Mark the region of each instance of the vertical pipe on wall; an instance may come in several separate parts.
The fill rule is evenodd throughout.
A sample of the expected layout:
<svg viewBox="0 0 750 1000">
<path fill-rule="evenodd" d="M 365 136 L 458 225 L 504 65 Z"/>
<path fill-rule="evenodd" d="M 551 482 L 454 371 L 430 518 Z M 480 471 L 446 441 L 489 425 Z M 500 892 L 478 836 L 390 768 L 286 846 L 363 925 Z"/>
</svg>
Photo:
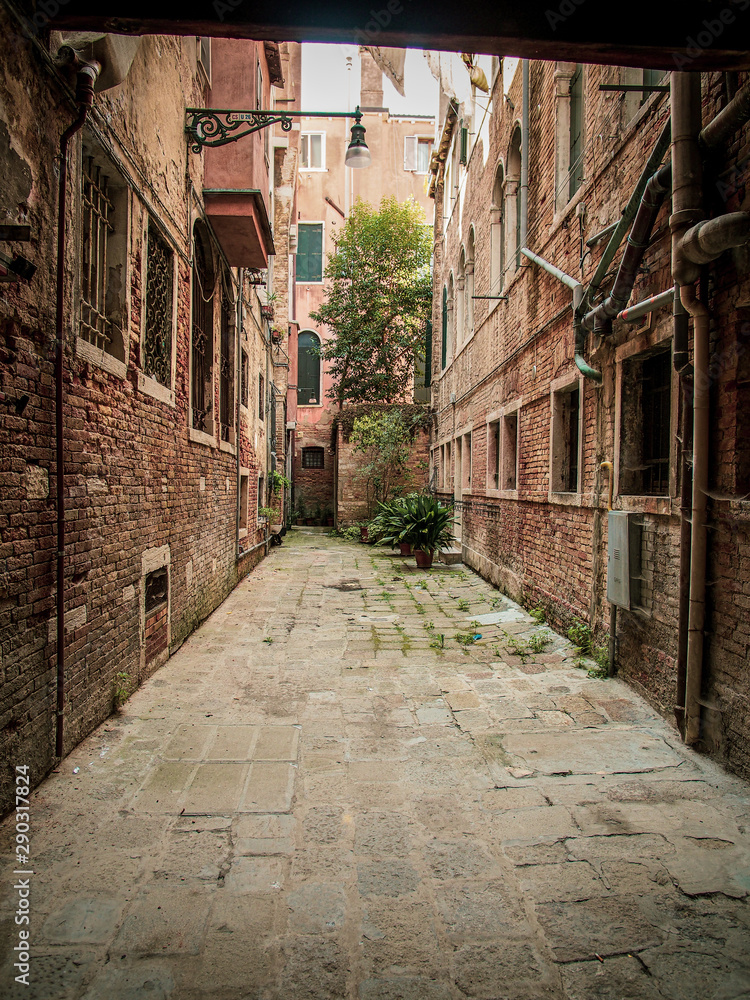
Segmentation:
<svg viewBox="0 0 750 1000">
<path fill-rule="evenodd" d="M 65 291 L 66 217 L 67 209 L 68 147 L 71 139 L 83 126 L 93 102 L 93 88 L 101 68 L 99 64 L 94 62 L 83 65 L 77 75 L 76 99 L 79 109 L 78 117 L 63 133 L 60 140 L 60 159 L 58 213 L 56 295 L 56 360 L 55 371 L 56 393 L 56 498 L 57 528 L 56 573 L 56 671 L 57 675 L 56 706 L 56 740 L 55 755 L 59 758 L 63 756 L 65 689 L 65 601 L 64 578 L 65 559 L 64 418 L 64 337 Z"/>
<path fill-rule="evenodd" d="M 529 60 L 525 58 L 522 62 L 522 138 L 521 161 L 520 194 L 520 246 L 524 248 L 527 244 L 528 216 L 529 156 L 529 108 L 530 94 L 529 71 Z"/>
<path fill-rule="evenodd" d="M 235 542 L 235 560 L 238 561 L 240 556 L 240 546 L 241 502 L 242 495 L 241 484 L 241 436 L 240 413 L 242 382 L 242 340 L 244 293 L 244 268 L 240 267 L 238 272 L 239 294 L 238 292 L 237 315 L 236 352 L 236 399 L 235 403 L 236 437 L 236 519 Z"/>
</svg>

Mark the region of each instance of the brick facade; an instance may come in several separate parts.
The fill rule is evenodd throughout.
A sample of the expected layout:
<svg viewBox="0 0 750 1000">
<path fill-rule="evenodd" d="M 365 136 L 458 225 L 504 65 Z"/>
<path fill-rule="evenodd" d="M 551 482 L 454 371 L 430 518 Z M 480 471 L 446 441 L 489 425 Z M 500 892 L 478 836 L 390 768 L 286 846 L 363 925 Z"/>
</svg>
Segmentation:
<svg viewBox="0 0 750 1000">
<path fill-rule="evenodd" d="M 611 336 L 586 335 L 583 357 L 603 374 L 601 386 L 581 375 L 575 365 L 571 289 L 517 252 L 516 225 L 520 178 L 518 146 L 523 102 L 521 65 L 504 92 L 501 66 L 493 62 L 492 114 L 478 116 L 467 99 L 453 113 L 444 94 L 437 138 L 445 138 L 433 181 L 436 198 L 432 394 L 437 421 L 432 441 L 432 468 L 437 489 L 459 500 L 464 559 L 515 598 L 543 607 L 549 620 L 564 631 L 576 618 L 589 624 L 602 644 L 611 630 L 611 606 L 607 599 L 608 463 L 614 463 L 614 510 L 632 513 L 638 533 L 639 594 L 630 609 L 618 609 L 616 668 L 668 719 L 679 715 L 677 670 L 680 567 L 680 380 L 672 365 L 672 310 L 663 308 L 633 324 L 616 321 Z M 740 772 L 750 774 L 747 659 L 750 640 L 746 618 L 750 512 L 747 501 L 747 349 L 748 251 L 728 251 L 706 269 L 705 289 L 711 316 L 711 418 L 708 595 L 700 745 Z M 581 69 L 583 178 L 577 191 L 570 184 L 571 83 L 579 66 L 530 62 L 527 247 L 587 287 L 608 240 L 589 246 L 586 241 L 618 220 L 670 112 L 668 93 L 637 94 L 599 91 L 599 85 L 642 81 L 640 71 L 586 66 Z M 647 423 L 638 416 L 643 380 L 657 381 L 645 362 L 665 351 L 667 430 L 661 486 L 643 488 L 655 465 L 643 461 Z M 708 215 L 748 208 L 744 178 L 750 132 L 745 125 L 709 169 L 706 182 Z M 669 193 L 657 218 L 630 303 L 672 287 Z M 703 76 L 703 124 L 727 102 L 722 75 Z M 460 126 L 469 127 L 467 165 L 459 164 Z M 510 458 L 496 480 L 497 434 L 514 436 L 502 443 L 500 463 Z M 504 227 L 502 279 L 498 278 L 497 237 Z M 443 365 L 444 300 L 448 344 Z"/>
<path fill-rule="evenodd" d="M 242 328 L 237 327 L 238 268 L 224 269 L 220 248 L 212 237 L 207 243 L 213 281 L 203 292 L 214 304 L 207 351 L 211 372 L 203 405 L 208 421 L 201 430 L 194 415 L 193 360 L 194 225 L 202 221 L 203 156 L 189 153 L 184 132 L 184 108 L 210 106 L 210 91 L 196 61 L 196 38 L 150 37 L 142 39 L 124 84 L 97 94 L 88 124 L 70 143 L 64 329 L 65 555 L 65 753 L 113 711 L 115 674 L 126 673 L 131 691 L 175 650 L 265 554 L 265 530 L 256 517 L 258 482 L 268 477 L 267 421 L 259 416 L 258 378 L 272 370 L 257 290 L 244 280 Z M 4 175 L 14 179 L 0 198 L 3 222 L 30 224 L 32 241 L 11 246 L 38 265 L 32 281 L 0 285 L 0 387 L 7 398 L 0 415 L 2 490 L 0 517 L 0 648 L 2 652 L 2 702 L 0 706 L 0 756 L 3 760 L 1 810 L 9 804 L 7 781 L 15 764 L 29 764 L 35 785 L 54 764 L 56 680 L 55 246 L 57 227 L 57 145 L 77 111 L 65 92 L 71 80 L 47 59 L 52 47 L 46 36 L 23 38 L 10 14 L 1 8 L 2 34 L 13 39 L 0 66 L 0 156 Z M 110 292 L 121 295 L 121 358 L 82 339 L 82 272 L 88 252 L 82 232 L 82 168 L 91 149 L 112 180 L 113 228 L 120 242 L 110 246 Z M 155 229 L 171 262 L 172 299 L 162 309 L 173 342 L 158 379 L 150 366 L 161 363 L 148 332 L 157 291 L 149 269 L 149 242 Z M 245 42 L 244 57 L 262 65 L 268 102 L 271 76 L 263 43 Z M 245 353 L 250 405 L 241 400 L 240 350 Z M 226 348 L 222 347 L 221 295 L 227 295 Z M 27 406 L 18 414 L 11 401 L 28 395 Z M 223 72 L 216 48 L 213 80 Z"/>
</svg>

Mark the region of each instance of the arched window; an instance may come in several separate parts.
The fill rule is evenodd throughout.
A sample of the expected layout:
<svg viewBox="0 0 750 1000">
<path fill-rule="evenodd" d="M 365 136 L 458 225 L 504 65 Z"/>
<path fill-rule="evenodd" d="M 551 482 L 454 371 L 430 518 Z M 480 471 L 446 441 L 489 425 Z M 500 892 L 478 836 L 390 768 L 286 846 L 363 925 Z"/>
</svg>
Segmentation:
<svg viewBox="0 0 750 1000">
<path fill-rule="evenodd" d="M 464 341 L 466 337 L 465 320 L 466 322 L 465 301 L 465 286 L 466 258 L 465 251 L 462 247 L 460 252 L 456 284 L 456 313 L 455 317 L 456 347 L 460 346 Z"/>
<path fill-rule="evenodd" d="M 501 295 L 504 284 L 505 237 L 504 204 L 504 170 L 501 163 L 497 168 L 493 187 L 490 217 L 490 295 Z"/>
<path fill-rule="evenodd" d="M 474 329 L 475 259 L 475 235 L 473 225 L 470 230 L 466 253 L 465 272 L 465 307 L 464 311 L 466 334 L 467 339 L 472 336 Z"/>
<path fill-rule="evenodd" d="M 297 389 L 299 405 L 315 405 L 321 403 L 320 379 L 320 339 L 313 331 L 304 331 L 298 335 L 298 385 Z"/>
<path fill-rule="evenodd" d="M 447 306 L 447 363 L 450 363 L 455 353 L 455 286 L 453 273 L 451 272 L 448 283 Z"/>
<path fill-rule="evenodd" d="M 446 286 L 443 286 L 442 297 L 442 334 L 441 357 L 441 370 L 445 369 L 447 363 L 448 351 L 448 291 Z"/>
<path fill-rule="evenodd" d="M 507 217 L 512 228 L 510 252 L 508 257 L 513 260 L 516 270 L 521 264 L 521 202 L 520 195 L 521 159 L 521 128 L 516 126 L 512 136 L 508 158 L 508 172 L 505 184 L 505 202 Z"/>
<path fill-rule="evenodd" d="M 196 222 L 194 228 L 192 289 L 191 360 L 191 411 L 193 428 L 208 433 L 213 433 L 213 312 L 214 278 L 210 245 L 203 223 Z"/>
</svg>

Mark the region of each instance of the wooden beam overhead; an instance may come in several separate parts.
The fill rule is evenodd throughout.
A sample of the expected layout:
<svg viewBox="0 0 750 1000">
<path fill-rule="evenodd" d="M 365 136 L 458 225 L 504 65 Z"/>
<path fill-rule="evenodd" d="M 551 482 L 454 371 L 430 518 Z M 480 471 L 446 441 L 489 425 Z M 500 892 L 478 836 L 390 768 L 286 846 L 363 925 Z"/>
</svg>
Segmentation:
<svg viewBox="0 0 750 1000">
<path fill-rule="evenodd" d="M 540 59 L 633 66 L 671 70 L 736 70 L 750 67 L 750 0 L 681 0 L 680 4 L 655 0 L 632 0 L 619 6 L 588 0 L 498 0 L 493 4 L 456 4 L 454 0 L 352 0 L 345 4 L 331 0 L 318 0 L 314 3 L 291 0 L 277 4 L 252 0 L 220 0 L 176 3 L 165 0 L 112 0 L 104 6 L 100 0 L 78 0 L 69 4 L 60 4 L 54 17 L 47 19 L 51 28 L 142 34 L 210 35 L 280 41 L 286 40 L 331 42 L 475 52 Z M 26 0 L 19 5 L 32 13 L 35 5 Z"/>
</svg>

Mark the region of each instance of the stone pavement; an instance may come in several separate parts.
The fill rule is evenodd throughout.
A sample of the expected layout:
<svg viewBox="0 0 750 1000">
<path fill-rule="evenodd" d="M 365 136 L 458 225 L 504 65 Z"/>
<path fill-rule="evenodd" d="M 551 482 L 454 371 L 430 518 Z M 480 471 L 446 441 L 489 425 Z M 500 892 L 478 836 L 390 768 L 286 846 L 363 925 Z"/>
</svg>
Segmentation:
<svg viewBox="0 0 750 1000">
<path fill-rule="evenodd" d="M 61 763 L 31 799 L 30 986 L 13 983 L 12 948 L 17 942 L 13 815 L 2 826 L 2 996 L 38 1000 L 460 1000 L 695 1000 L 750 999 L 750 788 L 682 746 L 676 733 L 621 681 L 589 678 L 570 646 L 461 565 L 418 571 L 413 560 L 309 530 L 295 530 L 124 707 Z"/>
</svg>

